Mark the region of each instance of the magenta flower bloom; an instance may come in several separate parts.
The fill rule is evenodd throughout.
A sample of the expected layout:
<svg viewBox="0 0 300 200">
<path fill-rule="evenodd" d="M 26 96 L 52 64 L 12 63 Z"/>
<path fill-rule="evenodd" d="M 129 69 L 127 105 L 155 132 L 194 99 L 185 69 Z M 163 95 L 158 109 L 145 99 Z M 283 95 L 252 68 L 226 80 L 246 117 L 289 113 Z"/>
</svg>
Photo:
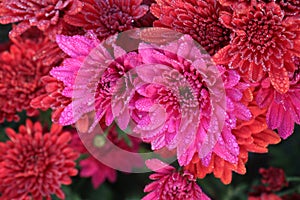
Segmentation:
<svg viewBox="0 0 300 200">
<path fill-rule="evenodd" d="M 193 42 L 191 36 L 184 36 L 177 41 L 165 46 L 158 47 L 144 44 L 140 45 L 139 53 L 143 60 L 144 65 L 136 69 L 137 74 L 144 84 L 137 84 L 136 89 L 137 93 L 130 104 L 133 108 L 132 117 L 137 124 L 134 131 L 140 133 L 143 141 L 151 143 L 152 149 L 156 150 L 165 147 L 172 149 L 177 149 L 177 156 L 180 165 L 187 165 L 191 160 L 194 155 L 198 153 L 200 158 L 206 159 L 205 163 L 209 162 L 211 153 L 214 152 L 224 159 L 232 163 L 236 163 L 239 152 L 239 150 L 236 140 L 231 131 L 235 126 L 237 119 L 245 120 L 249 120 L 251 116 L 250 111 L 240 102 L 242 97 L 242 91 L 248 87 L 246 84 L 239 83 L 240 77 L 237 72 L 232 70 L 226 71 L 224 67 L 219 66 L 215 72 L 206 65 L 208 61 L 206 55 L 202 55 Z M 226 105 L 212 105 L 211 102 L 223 92 L 226 93 L 226 99 L 218 99 L 219 102 L 224 101 Z M 219 85 L 211 82 L 210 78 L 223 80 L 224 84 Z M 223 114 L 225 122 L 223 128 L 219 128 L 222 123 L 220 119 Z M 207 136 L 209 145 L 205 145 L 206 138 Z M 217 123 L 211 126 L 211 121 Z M 212 107 L 215 113 L 212 114 Z M 225 111 L 222 107 L 227 107 Z M 222 91 L 222 87 L 226 88 Z M 214 136 L 216 140 L 212 139 Z"/>
<path fill-rule="evenodd" d="M 141 60 L 138 54 L 134 52 L 127 53 L 120 47 L 114 45 L 114 53 L 113 58 L 110 63 L 102 66 L 100 70 L 104 70 L 99 73 L 99 80 L 96 91 L 95 96 L 95 101 L 96 117 L 95 122 L 99 121 L 105 116 L 106 127 L 112 123 L 115 118 L 118 118 L 118 125 L 122 130 L 126 129 L 130 119 L 129 112 L 130 114 L 129 108 L 125 107 L 126 99 L 127 97 L 131 97 L 134 90 L 130 90 L 127 83 L 122 81 L 127 81 L 128 76 L 126 73 L 136 67 L 141 65 Z M 95 57 L 99 55 L 99 53 L 95 53 Z M 114 108 L 114 110 L 111 109 Z"/>
<path fill-rule="evenodd" d="M 233 70 L 226 71 L 223 66 L 213 67 L 209 55 L 203 54 L 190 36 L 184 35 L 177 41 L 159 47 L 151 44 L 140 44 L 138 52 L 127 52 L 115 44 L 116 36 L 102 44 L 93 36 L 88 37 L 78 36 L 69 37 L 63 36 L 58 36 L 57 41 L 61 49 L 72 58 L 66 58 L 62 66 L 54 68 L 50 74 L 64 83 L 65 88 L 62 94 L 67 97 L 72 98 L 72 102 L 61 113 L 59 123 L 65 125 L 76 123 L 83 115 L 91 112 L 95 114 L 93 123 L 89 128 L 90 132 L 103 119 L 106 126 L 111 125 L 115 118 L 119 127 L 124 130 L 134 122 L 133 132 L 141 135 L 144 142 L 151 143 L 152 149 L 157 150 L 166 147 L 171 150 L 176 149 L 180 165 L 187 165 L 196 153 L 208 165 L 212 151 L 230 163 L 237 163 L 239 151 L 235 136 L 230 132 L 235 126 L 237 120 L 248 120 L 252 117 L 250 111 L 241 103 L 242 93 L 249 85 L 240 83 L 240 76 Z"/>
<path fill-rule="evenodd" d="M 109 167 L 103 164 L 93 157 L 91 156 L 83 160 L 81 160 L 79 164 L 81 168 L 80 175 L 82 177 L 91 177 L 92 184 L 95 189 L 99 187 L 106 179 L 110 182 L 115 182 L 117 178 L 117 174 L 116 170 Z"/>
<path fill-rule="evenodd" d="M 82 115 L 90 112 L 96 110 L 95 120 L 93 126 L 94 126 L 105 116 L 106 125 L 109 126 L 112 122 L 114 118 L 111 108 L 111 99 L 117 80 L 125 74 L 129 70 L 139 65 L 139 59 L 136 53 L 127 53 L 121 48 L 111 43 L 113 51 L 112 55 L 93 34 L 88 37 L 84 36 L 57 36 L 57 43 L 64 52 L 70 56 L 70 58 L 65 59 L 62 66 L 56 67 L 51 70 L 50 74 L 58 80 L 63 82 L 65 87 L 61 94 L 74 100 L 67 106 L 61 114 L 59 121 L 60 124 L 65 125 L 69 125 L 78 121 Z"/>
<path fill-rule="evenodd" d="M 107 164 L 100 161 L 107 161 L 109 160 L 118 164 L 125 168 L 129 171 L 135 167 L 140 167 L 142 163 L 142 159 L 138 156 L 136 160 L 128 160 L 128 158 L 121 153 L 111 148 L 107 143 L 107 139 L 114 143 L 118 147 L 127 151 L 133 152 L 137 152 L 139 148 L 140 141 L 135 138 L 128 136 L 128 143 L 122 138 L 118 136 L 115 124 L 108 130 L 108 134 L 106 137 L 100 134 L 96 134 L 96 136 L 87 139 L 83 142 L 82 138 L 79 137 L 78 133 L 74 131 L 71 146 L 76 150 L 82 154 L 88 155 L 86 159 L 80 160 L 79 165 L 81 167 L 80 172 L 80 177 L 91 177 L 92 184 L 95 189 L 99 187 L 106 179 L 110 182 L 115 182 L 117 178 L 117 173 L 115 168 L 105 165 Z M 101 154 L 101 158 L 97 157 L 93 157 L 96 155 L 90 153 L 91 151 L 94 152 L 93 149 L 94 147 Z M 91 138 L 91 143 L 87 142 Z"/>
<path fill-rule="evenodd" d="M 150 175 L 150 179 L 154 181 L 145 187 L 144 192 L 151 192 L 141 200 L 156 200 L 165 199 L 180 200 L 184 199 L 189 200 L 208 200 L 210 199 L 206 194 L 202 192 L 201 188 L 197 185 L 195 177 L 187 171 L 179 172 L 173 167 L 166 164 L 156 159 L 146 161 L 147 167 L 157 173 Z"/>
<path fill-rule="evenodd" d="M 274 89 L 274 88 L 270 83 L 270 79 L 268 78 L 263 80 L 261 84 L 261 88 L 259 90 L 257 94 L 256 100 L 259 106 L 263 108 L 268 108 L 267 115 L 267 124 L 270 129 L 277 129 L 279 134 L 281 138 L 285 139 L 289 137 L 293 133 L 294 127 L 294 123 L 300 124 L 300 106 L 299 108 L 300 102 L 300 77 L 298 73 L 294 79 L 290 81 L 290 87 L 288 91 L 283 94 Z"/>
<path fill-rule="evenodd" d="M 91 155 L 90 155 L 80 139 L 77 133 L 74 130 L 71 146 L 75 149 L 82 154 L 88 154 L 88 157 L 84 159 L 79 162 L 79 166 L 81 167 L 80 172 L 80 177 L 91 177 L 92 184 L 95 189 L 99 187 L 106 179 L 110 182 L 115 182 L 117 178 L 117 174 L 116 170 L 109 167 L 100 162 L 95 158 Z"/>
</svg>

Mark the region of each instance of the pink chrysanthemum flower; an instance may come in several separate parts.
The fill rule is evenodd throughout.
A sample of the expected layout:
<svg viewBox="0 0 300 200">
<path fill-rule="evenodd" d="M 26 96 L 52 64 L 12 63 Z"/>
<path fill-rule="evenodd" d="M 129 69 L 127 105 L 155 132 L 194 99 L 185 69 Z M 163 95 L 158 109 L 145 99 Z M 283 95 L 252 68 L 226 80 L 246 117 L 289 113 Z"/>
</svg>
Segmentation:
<svg viewBox="0 0 300 200">
<path fill-rule="evenodd" d="M 74 134 L 73 132 L 73 137 L 71 145 L 72 147 L 82 154 L 88 154 L 89 156 L 79 162 L 79 166 L 81 167 L 80 172 L 80 176 L 83 177 L 91 177 L 92 184 L 95 189 L 97 188 L 107 179 L 111 182 L 115 182 L 117 177 L 117 173 L 116 170 L 109 167 L 103 164 L 91 155 L 90 156 L 87 150 L 76 132 Z"/>
<path fill-rule="evenodd" d="M 80 177 L 91 177 L 92 184 L 95 189 L 97 189 L 106 179 L 110 182 L 113 183 L 115 182 L 117 178 L 117 174 L 116 170 L 109 167 L 103 164 L 96 159 L 92 156 L 82 160 L 79 163 L 80 168 L 81 166 L 80 173 Z"/>
<path fill-rule="evenodd" d="M 206 194 L 202 192 L 201 188 L 197 184 L 195 177 L 187 171 L 179 172 L 173 167 L 166 164 L 156 159 L 146 160 L 147 167 L 156 173 L 151 175 L 150 174 L 150 179 L 154 181 L 145 187 L 144 192 L 149 192 L 149 194 L 145 196 L 142 200 L 180 200 L 184 199 L 189 200 L 208 200 L 210 199 Z"/>
<path fill-rule="evenodd" d="M 126 156 L 122 156 L 122 153 L 117 151 L 105 143 L 109 140 L 117 146 L 127 151 L 134 152 L 138 152 L 140 141 L 138 139 L 128 136 L 128 141 L 119 136 L 115 124 L 110 128 L 109 127 L 107 131 L 107 136 L 102 135 L 97 133 L 90 143 L 87 144 L 87 139 L 84 139 L 85 145 L 83 143 L 77 132 L 73 133 L 73 137 L 71 145 L 72 147 L 82 154 L 88 155 L 88 157 L 80 161 L 79 164 L 81 168 L 80 171 L 80 177 L 90 177 L 94 188 L 98 188 L 106 179 L 111 182 L 115 182 L 117 177 L 116 169 L 114 169 L 102 163 L 101 160 L 108 161 L 106 159 L 113 160 L 124 168 L 127 168 L 127 172 L 134 167 L 140 167 L 142 163 L 142 159 L 138 156 L 136 160 L 128 160 Z M 105 152 L 101 156 L 100 160 L 90 154 L 91 147 L 90 144 L 96 147 L 98 152 Z"/>
<path fill-rule="evenodd" d="M 234 70 L 227 71 L 221 66 L 214 72 L 206 68 L 205 62 L 209 55 L 203 55 L 190 36 L 183 36 L 178 43 L 174 42 L 164 47 L 162 52 L 151 45 L 141 44 L 139 52 L 126 52 L 108 39 L 110 47 L 109 51 L 96 39 L 91 39 L 81 36 L 68 37 L 64 36 L 57 36 L 58 45 L 72 58 L 66 58 L 62 66 L 51 69 L 50 74 L 64 83 L 65 87 L 62 94 L 68 98 L 72 98 L 72 102 L 65 108 L 60 117 L 59 123 L 65 125 L 72 124 L 78 121 L 84 114 L 95 111 L 94 122 L 90 130 L 103 119 L 108 127 L 116 119 L 117 123 L 122 130 L 126 129 L 130 123 L 131 116 L 137 125 L 133 131 L 140 134 L 145 142 L 151 142 L 153 149 L 160 149 L 166 146 L 170 149 L 177 148 L 178 157 L 181 165 L 185 165 L 190 162 L 194 154 L 203 150 L 201 145 L 204 141 L 211 121 L 218 121 L 221 114 L 225 115 L 225 124 L 223 130 L 214 131 L 215 135 L 221 133 L 222 137 L 215 138 L 215 143 L 208 145 L 222 158 L 233 163 L 237 162 L 237 157 L 239 153 L 239 149 L 231 130 L 235 125 L 237 118 L 244 120 L 250 119 L 251 113 L 240 101 L 242 97 L 242 92 L 248 85 L 239 83 L 240 77 Z M 196 106 L 192 112 L 186 116 L 180 117 L 180 104 L 166 88 L 160 88 L 152 84 L 138 88 L 143 81 L 153 79 L 152 75 L 158 75 L 165 74 L 159 69 L 155 69 L 155 64 L 166 64 L 189 81 L 183 81 L 183 89 L 179 95 L 183 95 L 181 102 L 191 112 L 190 106 Z M 213 84 L 217 78 L 224 79 L 227 96 L 226 100 L 227 110 L 217 109 L 213 119 L 210 115 L 212 106 L 208 105 L 212 99 L 206 84 Z M 160 108 L 152 109 L 153 105 L 159 103 L 167 109 L 167 122 L 162 125 L 163 120 L 154 120 L 164 116 Z M 221 92 L 223 85 L 219 85 L 213 89 L 213 96 L 218 96 Z M 211 83 L 205 83 L 201 73 L 212 76 Z M 195 126 L 189 126 L 193 122 L 198 123 L 198 118 L 202 118 L 198 131 L 194 130 Z M 204 57 L 191 63 L 182 57 L 187 56 L 192 60 L 199 55 Z M 132 70 L 137 72 L 138 79 L 126 73 Z M 189 92 L 184 86 L 192 85 L 193 90 Z M 193 66 L 202 66 L 199 73 Z M 175 78 L 166 74 L 165 80 Z M 209 163 L 209 152 L 205 152 L 207 159 Z M 180 123 L 185 124 L 180 130 Z M 146 67 L 141 65 L 148 65 L 148 72 Z M 154 67 L 154 71 L 149 68 Z"/>
<path fill-rule="evenodd" d="M 280 136 L 284 139 L 288 138 L 293 132 L 294 128 L 294 123 L 300 124 L 300 91 L 299 82 L 300 84 L 300 75 L 295 72 L 295 77 L 291 79 L 290 86 L 289 90 L 286 93 L 282 94 L 274 89 L 270 82 L 271 82 L 269 78 L 263 80 L 257 94 L 256 100 L 259 106 L 263 108 L 268 108 L 266 119 L 267 117 L 267 124 L 270 129 L 277 129 Z"/>
<path fill-rule="evenodd" d="M 0 10 L 0 23 L 5 24 L 19 22 L 21 23 L 17 24 L 10 33 L 10 37 L 15 37 L 21 34 L 33 26 L 44 32 L 52 38 L 55 38 L 55 35 L 62 33 L 63 29 L 67 27 L 62 17 L 62 16 L 67 15 L 71 15 L 75 14 L 81 10 L 83 3 L 78 0 L 63 0 L 41 1 L 29 0 L 25 1 L 19 0 L 2 0 Z"/>
<path fill-rule="evenodd" d="M 239 82 L 240 78 L 237 72 L 230 70 L 226 71 L 225 68 L 220 66 L 215 69 L 219 72 L 213 73 L 211 68 L 207 67 L 209 60 L 199 50 L 190 36 L 185 35 L 177 41 L 164 46 L 157 47 L 150 45 L 141 45 L 139 49 L 139 53 L 142 58 L 144 65 L 136 69 L 138 75 L 144 83 L 141 87 L 136 87 L 137 92 L 130 104 L 133 107 L 132 116 L 137 125 L 133 131 L 141 134 L 143 141 L 151 143 L 152 149 L 156 150 L 165 147 L 172 149 L 177 148 L 177 155 L 180 165 L 187 165 L 193 157 L 193 155 L 199 153 L 199 157 L 203 158 L 205 163 L 209 163 L 211 152 L 214 152 L 224 159 L 232 163 L 236 163 L 239 152 L 238 145 L 234 136 L 232 135 L 231 130 L 235 127 L 237 119 L 248 120 L 251 118 L 251 112 L 241 103 L 242 93 L 248 86 Z M 222 90 L 218 87 L 225 87 L 226 99 L 222 99 L 226 105 L 226 111 L 222 106 L 210 105 L 215 95 L 222 96 Z M 215 121 L 214 128 L 220 125 L 218 121 L 223 114 L 224 116 L 224 124 L 223 129 L 208 133 L 211 120 Z M 216 80 L 223 79 L 224 83 L 220 85 L 216 84 L 209 88 L 210 81 L 204 78 L 204 74 L 208 77 Z M 205 147 L 204 143 L 205 137 L 217 137 L 215 141 L 210 147 Z M 213 106 L 215 115 L 210 113 Z M 217 134 L 213 136 L 208 134 Z"/>
<path fill-rule="evenodd" d="M 291 58 L 296 55 L 300 56 L 300 43 L 298 42 L 300 38 L 300 18 L 294 17 L 285 17 L 284 12 L 280 6 L 274 2 L 268 3 L 252 1 L 250 5 L 241 7 L 240 9 L 234 9 L 233 13 L 227 12 L 222 12 L 220 19 L 225 26 L 233 31 L 232 39 L 229 45 L 220 50 L 215 56 L 216 63 L 223 64 L 228 64 L 231 69 L 238 69 L 241 74 L 248 80 L 254 82 L 258 82 L 267 74 L 270 78 L 271 83 L 276 90 L 281 93 L 287 92 L 289 88 L 289 81 L 288 72 L 294 72 L 295 66 Z"/>
<path fill-rule="evenodd" d="M 94 37 L 89 38 L 84 36 L 74 36 L 70 37 L 66 36 L 57 36 L 57 42 L 61 49 L 70 56 L 70 58 L 66 58 L 61 66 L 53 68 L 50 73 L 55 78 L 63 82 L 65 87 L 62 93 L 62 95 L 69 98 L 73 98 L 72 102 L 62 110 L 59 120 L 59 123 L 63 125 L 69 125 L 78 121 L 82 115 L 90 112 L 96 110 L 95 122 L 94 125 L 100 121 L 105 116 L 106 125 L 108 126 L 113 122 L 114 118 L 111 108 L 112 97 L 117 80 L 123 76 L 128 71 L 136 66 L 140 63 L 139 58 L 136 53 L 132 52 L 127 54 L 123 49 L 115 45 L 112 45 L 113 52 L 112 54 Z"/>
<path fill-rule="evenodd" d="M 26 126 L 22 125 L 19 127 L 19 131 L 17 134 L 13 129 L 7 128 L 6 132 L 10 139 L 10 140 L 4 143 L 0 143 L 0 176 L 1 182 L 0 187 L 1 199 L 30 199 L 41 200 L 45 198 L 50 200 L 53 193 L 60 199 L 64 199 L 65 195 L 61 189 L 61 185 L 69 185 L 72 181 L 70 177 L 76 175 L 77 173 L 75 160 L 78 158 L 78 154 L 74 150 L 67 145 L 72 138 L 70 132 L 62 131 L 62 127 L 57 125 L 53 125 L 49 132 L 44 133 L 41 124 L 37 122 L 33 124 L 30 120 L 26 120 Z"/>
<path fill-rule="evenodd" d="M 142 0 L 105 0 L 107 1 L 99 0 L 86 0 L 82 9 L 78 14 L 74 15 L 67 15 L 63 18 L 70 24 L 79 27 L 83 27 L 83 29 L 87 31 L 92 30 L 95 32 L 100 40 L 104 39 L 116 33 L 125 31 L 134 28 L 134 22 L 146 14 L 148 10 L 148 6 L 142 4 L 141 6 Z"/>
<path fill-rule="evenodd" d="M 174 30 L 182 33 L 191 35 L 210 55 L 214 55 L 219 49 L 225 46 L 229 43 L 230 39 L 230 30 L 220 23 L 219 19 L 219 15 L 222 9 L 219 3 L 215 0 L 208 0 L 204 1 L 194 0 L 189 1 L 179 0 L 174 1 L 166 0 L 156 0 L 157 4 L 152 4 L 151 9 L 152 14 L 158 18 L 158 20 L 154 22 L 154 26 L 159 27 L 163 27 L 170 28 Z"/>
<path fill-rule="evenodd" d="M 34 98 L 45 93 L 45 90 L 40 80 L 40 78 L 48 74 L 52 66 L 56 65 L 62 61 L 63 55 L 57 45 L 44 36 L 38 31 L 32 29 L 21 36 L 13 39 L 9 51 L 3 51 L 0 55 L 0 92 L 1 90 L 0 99 L 0 122 L 2 122 L 6 119 L 8 121 L 19 120 L 17 113 L 26 110 L 28 116 L 35 116 L 39 111 L 30 105 L 30 101 Z"/>
<path fill-rule="evenodd" d="M 98 40 L 89 39 L 83 36 L 65 36 L 57 35 L 57 43 L 59 46 L 69 57 L 64 60 L 61 66 L 55 67 L 50 71 L 50 75 L 54 77 L 58 82 L 55 84 L 60 87 L 55 88 L 63 90 L 57 94 L 66 100 L 65 103 L 61 103 L 61 108 L 59 111 L 59 116 L 54 117 L 58 119 L 58 123 L 62 125 L 69 125 L 74 123 L 84 114 L 92 110 L 91 106 L 88 106 L 86 101 L 90 98 L 85 95 L 74 97 L 73 95 L 73 91 L 77 76 L 78 72 L 83 65 L 85 59 L 93 48 L 95 48 L 99 42 Z M 87 86 L 82 87 L 82 91 L 83 93 Z M 71 102 L 66 99 L 73 99 Z M 84 111 L 83 106 L 87 106 Z M 64 83 L 62 85 L 57 83 Z M 73 106 L 77 104 L 77 107 Z"/>
<path fill-rule="evenodd" d="M 130 97 L 134 91 L 130 90 L 127 82 L 120 82 L 120 80 L 125 81 L 127 77 L 126 73 L 131 70 L 140 65 L 141 65 L 141 58 L 137 53 L 133 52 L 126 53 L 124 50 L 119 47 L 115 46 L 114 59 L 103 72 L 97 87 L 95 99 L 96 117 L 98 122 L 105 115 L 105 120 L 107 127 L 111 124 L 116 117 L 118 118 L 118 125 L 122 130 L 126 129 L 130 118 L 129 115 L 130 113 L 129 108 L 124 107 L 125 102 L 126 102 L 125 98 Z M 122 91 L 116 92 L 119 88 Z"/>
</svg>

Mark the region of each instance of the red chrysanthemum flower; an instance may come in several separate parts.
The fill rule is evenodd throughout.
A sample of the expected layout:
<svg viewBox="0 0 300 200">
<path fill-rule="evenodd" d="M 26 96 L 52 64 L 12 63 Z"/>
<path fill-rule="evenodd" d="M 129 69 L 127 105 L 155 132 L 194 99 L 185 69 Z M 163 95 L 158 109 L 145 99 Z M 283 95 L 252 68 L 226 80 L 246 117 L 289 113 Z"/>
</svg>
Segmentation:
<svg viewBox="0 0 300 200">
<path fill-rule="evenodd" d="M 8 51 L 11 44 L 11 43 L 9 40 L 8 42 L 0 43 L 0 53 L 4 51 Z"/>
<path fill-rule="evenodd" d="M 288 186 L 288 183 L 285 176 L 284 170 L 279 168 L 270 167 L 269 169 L 260 168 L 259 171 L 259 172 L 262 176 L 262 178 L 261 182 L 264 184 L 266 184 L 266 188 L 270 191 L 279 191 L 284 187 Z"/>
<path fill-rule="evenodd" d="M 16 25 L 10 33 L 10 36 L 13 37 L 20 35 L 31 27 L 33 26 L 46 33 L 49 34 L 50 38 L 54 39 L 56 34 L 61 34 L 65 26 L 66 26 L 62 16 L 67 15 L 71 15 L 75 14 L 80 11 L 83 3 L 78 0 L 51 0 L 43 1 L 29 0 L 25 1 L 19 0 L 2 0 L 0 6 L 0 23 L 7 24 L 16 22 L 20 22 L 17 26 Z"/>
<path fill-rule="evenodd" d="M 229 162 L 223 159 L 219 156 L 213 153 L 212 158 L 209 164 L 205 165 L 196 155 L 193 160 L 186 168 L 188 170 L 194 174 L 199 178 L 204 178 L 208 173 L 213 173 L 215 177 L 220 178 L 224 184 L 229 184 L 232 179 L 232 173 L 233 171 L 240 174 L 245 174 L 246 170 L 245 165 L 248 160 L 248 152 L 261 153 L 265 153 L 268 151 L 267 147 L 271 144 L 276 144 L 280 142 L 279 136 L 274 132 L 268 129 L 265 118 L 266 118 L 266 109 L 259 109 L 257 105 L 253 102 L 253 94 L 249 90 L 244 93 L 244 99 L 252 102 L 247 105 L 252 114 L 252 119 L 249 121 L 239 121 L 236 128 L 232 132 L 236 138 L 239 146 L 240 151 L 238 157 L 238 162 L 235 164 Z"/>
<path fill-rule="evenodd" d="M 296 80 L 300 79 L 300 57 L 293 57 L 293 59 L 296 69 L 294 73 L 295 74 L 291 74 L 294 76 L 290 76 L 290 81 L 298 81 Z"/>
<path fill-rule="evenodd" d="M 254 191 L 249 193 L 248 198 L 248 200 L 281 200 L 283 199 L 274 193 L 269 191 L 263 186 L 257 186 L 253 188 L 254 190 Z"/>
<path fill-rule="evenodd" d="M 292 72 L 295 70 L 295 66 L 292 60 L 293 56 L 300 54 L 300 45 L 299 41 L 300 37 L 300 18 L 292 17 L 284 17 L 284 13 L 278 4 L 274 2 L 268 3 L 258 3 L 254 2 L 250 6 L 234 10 L 233 14 L 229 12 L 222 12 L 220 18 L 223 24 L 234 32 L 230 45 L 227 46 L 220 50 L 214 57 L 216 62 L 222 64 L 228 64 L 230 68 L 239 69 L 240 73 L 244 75 L 246 79 L 255 82 L 261 80 L 265 74 L 269 75 L 271 82 L 275 89 L 281 93 L 287 92 L 289 88 L 289 81 L 288 72 Z"/>
<path fill-rule="evenodd" d="M 300 13 L 300 1 L 298 0 L 276 0 L 276 3 L 277 1 L 282 8 L 283 8 L 286 13 L 286 15 L 299 15 Z"/>
<path fill-rule="evenodd" d="M 42 94 L 33 99 L 30 103 L 30 106 L 36 109 L 40 109 L 45 110 L 51 108 L 52 112 L 52 120 L 54 123 L 58 123 L 61 114 L 67 105 L 68 106 L 71 102 L 71 98 L 64 96 L 62 93 L 64 89 L 64 83 L 48 75 L 41 78 L 41 81 L 45 89 L 45 93 Z"/>
<path fill-rule="evenodd" d="M 151 192 L 142 199 L 143 200 L 184 200 L 182 199 L 189 200 L 209 200 L 210 198 L 204 193 L 203 193 L 201 189 L 197 183 L 195 177 L 187 171 L 179 172 L 172 166 L 168 166 L 160 161 L 156 159 L 146 160 L 147 167 L 156 172 L 155 174 L 150 175 L 150 179 L 154 181 L 145 187 L 144 192 Z"/>
<path fill-rule="evenodd" d="M 300 194 L 296 193 L 292 194 L 289 194 L 282 196 L 282 200 L 299 200 L 300 198 Z"/>
<path fill-rule="evenodd" d="M 151 27 L 153 26 L 153 22 L 157 19 L 156 18 L 150 11 L 149 9 L 148 12 L 142 17 L 135 22 L 135 26 L 138 27 L 142 27 L 140 28 L 147 27 Z M 150 7 L 152 3 L 155 3 L 155 0 L 143 0 L 142 4 L 146 5 Z"/>
<path fill-rule="evenodd" d="M 154 22 L 154 26 L 161 27 L 166 27 L 182 33 L 191 35 L 200 45 L 204 47 L 209 54 L 212 55 L 220 49 L 228 44 L 230 40 L 230 30 L 226 28 L 219 21 L 219 14 L 221 10 L 220 4 L 215 1 L 217 0 L 209 0 L 205 1 L 201 0 L 192 0 L 188 1 L 180 0 L 175 1 L 167 0 L 156 0 L 158 4 L 152 4 L 151 9 L 152 14 L 160 19 Z"/>
<path fill-rule="evenodd" d="M 82 9 L 78 14 L 74 15 L 66 15 L 63 19 L 73 26 L 82 27 L 85 31 L 92 30 L 98 35 L 99 39 L 104 39 L 116 33 L 128 30 L 134 28 L 134 22 L 146 14 L 148 10 L 148 6 L 142 4 L 141 6 L 142 0 L 108 0 L 104 1 L 98 0 L 86 0 Z"/>
<path fill-rule="evenodd" d="M 296 0 L 218 0 L 220 4 L 221 4 L 224 6 L 231 6 L 233 9 L 241 7 L 245 5 L 254 4 L 257 2 L 267 2 L 265 3 L 271 2 L 275 2 L 279 5 L 280 5 L 283 10 L 285 11 L 285 15 L 298 15 L 300 12 L 300 1 Z"/>
<path fill-rule="evenodd" d="M 26 120 L 26 126 L 22 125 L 19 128 L 19 132 L 17 133 L 12 129 L 9 128 L 5 130 L 10 139 L 11 140 L 4 143 L 0 143 L 0 180 L 1 178 L 0 191 L 1 195 L 0 199 L 29 199 L 42 200 L 43 198 L 50 199 L 52 194 L 54 194 L 59 198 L 63 200 L 65 196 L 61 188 L 61 184 L 68 185 L 72 182 L 70 176 L 74 176 L 78 173 L 75 167 L 76 163 L 74 161 L 79 156 L 73 149 L 68 146 L 68 143 L 72 138 L 69 132 L 62 131 L 62 127 L 54 124 L 49 132 L 44 133 L 41 124 L 37 122 L 33 124 L 30 120 Z"/>
<path fill-rule="evenodd" d="M 56 44 L 52 42 L 47 38 L 41 35 L 41 33 L 32 30 L 20 37 L 14 38 L 9 51 L 5 51 L 0 54 L 0 122 L 3 122 L 5 119 L 9 121 L 18 120 L 17 112 L 21 112 L 22 110 L 26 110 L 28 116 L 33 116 L 39 113 L 37 110 L 30 106 L 30 101 L 37 96 L 41 95 L 45 92 L 41 82 L 40 78 L 48 73 L 53 66 L 61 62 L 63 58 L 63 53 Z"/>
<path fill-rule="evenodd" d="M 252 1 L 250 0 L 218 0 L 219 3 L 224 6 L 232 6 L 237 5 L 243 3 L 249 3 Z M 257 0 L 253 0 L 255 1 Z"/>
</svg>

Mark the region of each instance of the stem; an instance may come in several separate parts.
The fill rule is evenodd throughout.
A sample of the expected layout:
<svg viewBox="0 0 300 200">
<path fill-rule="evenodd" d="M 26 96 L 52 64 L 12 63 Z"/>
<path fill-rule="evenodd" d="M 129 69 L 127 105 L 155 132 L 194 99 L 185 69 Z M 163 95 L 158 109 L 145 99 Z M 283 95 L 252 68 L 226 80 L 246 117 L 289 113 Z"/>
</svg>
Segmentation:
<svg viewBox="0 0 300 200">
<path fill-rule="evenodd" d="M 282 192 L 279 192 L 278 195 L 280 196 L 289 195 L 287 194 L 292 194 L 299 191 L 300 189 L 300 187 L 296 187 L 294 188 L 293 188 L 286 190 Z"/>
<path fill-rule="evenodd" d="M 300 182 L 300 177 L 287 177 L 287 181 L 290 182 Z"/>
</svg>

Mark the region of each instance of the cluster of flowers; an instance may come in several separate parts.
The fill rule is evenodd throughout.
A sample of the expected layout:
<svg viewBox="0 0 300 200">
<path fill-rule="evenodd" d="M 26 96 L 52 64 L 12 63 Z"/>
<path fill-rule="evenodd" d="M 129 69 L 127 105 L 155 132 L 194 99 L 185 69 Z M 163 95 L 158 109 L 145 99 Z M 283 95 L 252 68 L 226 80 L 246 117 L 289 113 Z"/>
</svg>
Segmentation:
<svg viewBox="0 0 300 200">
<path fill-rule="evenodd" d="M 135 126 L 133 132 L 140 135 L 142 142 L 151 144 L 152 150 L 169 149 L 175 152 L 181 167 L 180 172 L 156 159 L 148 160 L 145 164 L 156 173 L 149 177 L 155 181 L 146 187 L 144 200 L 161 199 L 209 199 L 196 183 L 197 178 L 202 178 L 211 173 L 225 184 L 230 184 L 233 172 L 245 175 L 249 152 L 266 153 L 268 145 L 278 143 L 293 133 L 295 123 L 300 124 L 300 1 L 294 0 L 90 0 L 58 0 L 46 1 L 0 0 L 0 24 L 14 23 L 9 34 L 10 42 L 0 49 L 0 122 L 19 120 L 18 113 L 24 110 L 29 117 L 38 115 L 40 111 L 51 109 L 53 125 L 48 133 L 39 122 L 33 123 L 28 119 L 26 126 L 20 126 L 18 133 L 8 128 L 6 132 L 11 140 L 0 144 L 0 199 L 50 199 L 51 193 L 64 200 L 64 194 L 60 188 L 61 184 L 71 184 L 70 176 L 76 175 L 75 162 L 79 154 L 89 154 L 76 134 L 62 130 L 62 126 L 75 125 L 81 130 L 86 130 L 89 122 L 84 118 L 94 110 L 93 128 L 97 123 L 105 130 L 109 127 L 108 137 L 115 144 L 136 153 L 140 142 L 130 137 L 131 145 L 127 144 L 124 138 L 118 136 L 117 128 L 125 131 L 133 120 Z M 104 165 L 90 155 L 80 162 L 81 169 L 80 176 L 91 177 L 94 187 L 98 187 L 106 178 L 112 182 L 116 180 L 116 170 Z M 140 29 L 131 35 L 142 41 L 136 46 L 131 42 L 124 43 L 122 37 L 114 34 L 143 27 L 152 27 L 148 29 Z M 198 42 L 204 49 L 205 54 L 194 41 Z"/>
</svg>

